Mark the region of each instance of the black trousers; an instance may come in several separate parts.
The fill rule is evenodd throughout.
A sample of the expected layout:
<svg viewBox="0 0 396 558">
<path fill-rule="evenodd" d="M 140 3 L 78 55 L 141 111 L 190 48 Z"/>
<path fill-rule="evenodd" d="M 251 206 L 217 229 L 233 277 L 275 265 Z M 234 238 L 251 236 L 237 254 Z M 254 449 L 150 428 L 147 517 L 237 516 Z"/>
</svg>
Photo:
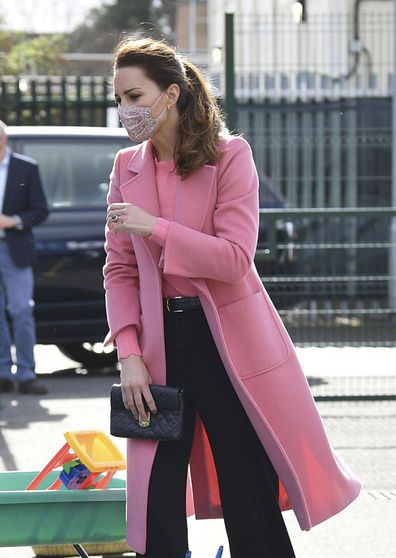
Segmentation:
<svg viewBox="0 0 396 558">
<path fill-rule="evenodd" d="M 196 412 L 198 413 L 206 429 L 214 457 L 219 483 L 223 514 L 232 558 L 287 558 L 295 556 L 278 504 L 278 477 L 247 416 L 235 392 L 220 358 L 203 311 L 196 309 L 178 313 L 164 311 L 167 372 L 167 384 L 184 386 L 187 397 L 187 422 L 186 435 L 178 442 L 160 442 L 153 466 L 149 489 L 147 547 L 144 558 L 184 558 L 188 547 L 185 499 L 187 469 L 192 446 Z"/>
</svg>

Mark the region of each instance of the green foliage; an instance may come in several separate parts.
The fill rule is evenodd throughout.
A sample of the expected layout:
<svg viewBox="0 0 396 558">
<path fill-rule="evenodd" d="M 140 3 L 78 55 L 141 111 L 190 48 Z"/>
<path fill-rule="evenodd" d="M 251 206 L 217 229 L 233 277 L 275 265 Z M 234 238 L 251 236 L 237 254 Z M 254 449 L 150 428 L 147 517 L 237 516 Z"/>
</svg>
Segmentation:
<svg viewBox="0 0 396 558">
<path fill-rule="evenodd" d="M 0 14 L 0 75 L 7 74 L 7 66 L 8 58 L 9 54 L 18 41 L 22 40 L 23 33 L 14 33 L 1 29 L 2 18 Z"/>
<path fill-rule="evenodd" d="M 67 45 L 64 36 L 58 34 L 46 35 L 41 35 L 29 38 L 26 34 L 21 32 L 17 33 L 0 30 L 0 74 L 5 75 L 36 74 L 48 74 L 55 75 L 61 73 L 63 64 L 62 53 L 66 51 Z"/>
<path fill-rule="evenodd" d="M 111 4 L 106 4 L 100 9 L 94 9 L 91 16 L 97 29 L 106 30 L 135 30 L 143 22 L 153 22 L 156 18 L 156 9 L 153 5 L 153 0 L 135 0 L 132 2 L 129 0 L 117 0 Z"/>
<path fill-rule="evenodd" d="M 171 40 L 174 23 L 174 13 L 177 0 L 114 0 L 96 8 L 90 10 L 86 22 L 78 27 L 70 36 L 70 49 L 75 51 L 96 52 L 111 52 L 122 35 L 128 33 L 141 33 L 158 38 L 166 37 Z"/>
<path fill-rule="evenodd" d="M 62 52 L 111 52 L 123 34 L 140 33 L 158 38 L 166 38 L 171 41 L 174 25 L 176 0 L 111 0 L 90 11 L 84 23 L 77 27 L 75 31 L 67 36 L 56 34 L 45 34 L 33 36 L 25 32 L 12 32 L 4 29 L 4 19 L 0 12 L 0 75 L 42 74 L 55 75 L 63 73 L 64 63 Z"/>
</svg>

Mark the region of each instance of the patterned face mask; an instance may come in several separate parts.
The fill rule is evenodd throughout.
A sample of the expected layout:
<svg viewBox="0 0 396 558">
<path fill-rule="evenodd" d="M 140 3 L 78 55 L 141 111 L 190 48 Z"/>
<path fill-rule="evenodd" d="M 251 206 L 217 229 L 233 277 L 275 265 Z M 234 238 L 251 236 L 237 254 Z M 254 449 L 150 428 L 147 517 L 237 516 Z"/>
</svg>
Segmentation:
<svg viewBox="0 0 396 558">
<path fill-rule="evenodd" d="M 151 113 L 152 108 L 156 105 L 163 95 L 164 91 L 161 94 L 151 107 L 143 106 L 129 106 L 123 107 L 119 105 L 118 109 L 120 121 L 127 131 L 129 138 L 135 142 L 141 142 L 150 138 L 158 127 L 161 118 L 167 109 L 165 108 L 158 117 L 154 118 Z"/>
</svg>

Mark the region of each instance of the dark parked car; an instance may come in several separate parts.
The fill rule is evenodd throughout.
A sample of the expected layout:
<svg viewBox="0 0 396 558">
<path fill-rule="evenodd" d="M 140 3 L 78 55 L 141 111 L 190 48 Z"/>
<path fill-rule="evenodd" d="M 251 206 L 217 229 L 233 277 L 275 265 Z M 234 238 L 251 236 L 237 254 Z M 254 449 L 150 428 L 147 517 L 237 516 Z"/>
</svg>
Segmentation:
<svg viewBox="0 0 396 558">
<path fill-rule="evenodd" d="M 286 273 L 291 273 L 293 267 L 293 263 L 296 259 L 297 255 L 294 244 L 296 240 L 296 228 L 293 221 L 282 218 L 275 220 L 277 250 L 273 259 L 263 259 L 259 257 L 259 251 L 265 251 L 268 247 L 267 239 L 268 237 L 268 221 L 263 213 L 260 217 L 258 243 L 257 245 L 258 251 L 256 258 L 256 266 L 261 276 L 282 275 Z M 261 209 L 286 209 L 287 205 L 285 200 L 282 195 L 273 188 L 268 177 L 261 177 L 259 187 L 259 203 Z"/>
<path fill-rule="evenodd" d="M 69 127 L 10 127 L 8 130 L 10 148 L 37 160 L 51 212 L 49 219 L 35 230 L 37 253 L 37 263 L 35 267 L 35 312 L 38 343 L 54 343 L 68 356 L 88 367 L 101 366 L 114 363 L 115 354 L 104 352 L 100 342 L 107 332 L 104 304 L 102 269 L 104 258 L 103 248 L 106 201 L 109 177 L 116 151 L 131 144 L 124 129 Z"/>
<path fill-rule="evenodd" d="M 109 176 L 115 156 L 118 150 L 131 144 L 124 129 L 72 127 L 8 127 L 10 145 L 14 150 L 37 160 L 51 211 L 49 219 L 34 231 L 38 256 L 35 268 L 35 313 L 38 344 L 56 344 L 63 353 L 87 367 L 112 366 L 115 361 L 115 351 L 105 352 L 101 343 L 107 331 L 104 303 L 102 269 L 104 258 L 103 250 L 106 200 Z M 260 183 L 260 202 L 263 207 L 285 207 L 283 199 L 271 189 L 267 179 Z M 277 233 L 278 240 L 284 240 L 292 235 L 289 224 L 279 221 Z M 273 266 L 282 265 L 287 255 L 281 250 L 276 261 L 262 263 L 268 273 Z M 266 226 L 261 220 L 258 247 L 265 247 Z"/>
</svg>

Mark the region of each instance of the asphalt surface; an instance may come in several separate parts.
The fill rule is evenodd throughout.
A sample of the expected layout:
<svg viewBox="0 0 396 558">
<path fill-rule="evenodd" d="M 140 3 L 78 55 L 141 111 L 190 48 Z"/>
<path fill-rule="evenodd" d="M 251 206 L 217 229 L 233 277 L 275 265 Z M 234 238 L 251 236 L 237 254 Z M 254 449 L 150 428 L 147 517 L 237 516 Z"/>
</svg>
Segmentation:
<svg viewBox="0 0 396 558">
<path fill-rule="evenodd" d="M 396 400 L 367 401 L 319 401 L 318 406 L 332 445 L 351 467 L 362 481 L 363 489 L 360 497 L 345 510 L 308 532 L 301 531 L 292 511 L 285 512 L 284 517 L 298 558 L 396 558 Z M 49 387 L 49 394 L 43 397 L 12 394 L 0 394 L 0 471 L 13 470 L 40 470 L 64 443 L 63 432 L 70 430 L 99 429 L 108 432 L 108 394 L 111 384 L 118 380 L 117 372 L 84 371 L 76 364 L 62 356 L 56 348 L 38 346 L 36 354 L 40 379 Z M 396 367 L 396 349 L 329 349 L 298 349 L 301 361 L 315 393 L 324 395 L 335 392 L 352 393 L 356 389 L 374 394 L 386 393 L 395 395 Z M 224 558 L 230 558 L 222 520 L 197 521 L 189 519 L 190 544 L 194 558 L 214 558 L 219 544 L 225 545 Z M 0 547 L 0 558 L 32 558 L 34 554 L 31 547 Z M 123 452 L 125 447 L 123 440 L 113 439 Z"/>
</svg>

